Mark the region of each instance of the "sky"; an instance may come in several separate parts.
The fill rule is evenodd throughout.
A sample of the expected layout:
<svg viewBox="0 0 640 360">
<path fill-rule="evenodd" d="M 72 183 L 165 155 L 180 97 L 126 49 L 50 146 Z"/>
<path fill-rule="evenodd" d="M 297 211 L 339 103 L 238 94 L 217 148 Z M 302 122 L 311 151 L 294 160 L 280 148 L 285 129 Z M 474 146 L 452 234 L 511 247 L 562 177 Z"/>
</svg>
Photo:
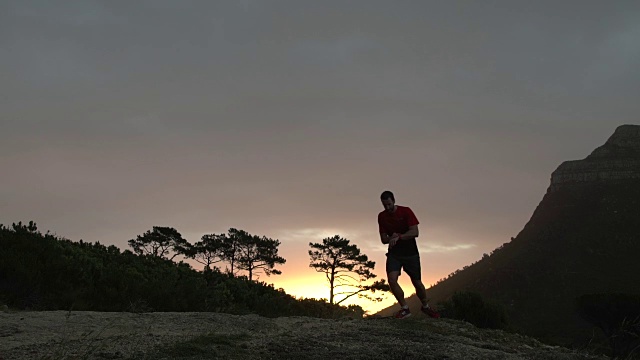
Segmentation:
<svg viewBox="0 0 640 360">
<path fill-rule="evenodd" d="M 419 246 L 426 286 L 479 259 L 519 233 L 546 191 L 552 171 L 564 161 L 581 159 L 605 142 L 619 124 L 640 124 L 640 2 L 636 1 L 321 1 L 52 1 L 2 0 L 0 10 L 0 223 L 35 221 L 41 231 L 49 230 L 59 236 L 127 248 L 127 242 L 155 226 L 172 226 L 193 244 L 204 234 L 225 233 L 231 227 L 282 241 L 278 253 L 287 260 L 280 275 L 259 278 L 298 297 L 329 297 L 324 276 L 309 268 L 309 244 L 337 234 L 348 239 L 376 262 L 375 274 L 384 279 L 385 246 L 380 243 L 376 221 L 382 190 L 394 191 L 398 205 L 411 206 L 420 222 Z M 382 303 L 357 302 L 371 312 L 394 303 L 390 296 Z M 407 295 L 414 291 L 404 275 L 401 281 Z"/>
</svg>

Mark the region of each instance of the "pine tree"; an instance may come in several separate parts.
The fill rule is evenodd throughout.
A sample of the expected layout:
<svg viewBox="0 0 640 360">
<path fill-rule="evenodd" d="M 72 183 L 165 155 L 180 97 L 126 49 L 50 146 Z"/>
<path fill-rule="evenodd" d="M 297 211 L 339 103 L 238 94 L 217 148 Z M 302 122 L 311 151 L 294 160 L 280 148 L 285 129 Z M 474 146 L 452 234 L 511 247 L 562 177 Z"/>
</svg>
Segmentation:
<svg viewBox="0 0 640 360">
<path fill-rule="evenodd" d="M 369 261 L 367 255 L 361 253 L 360 249 L 355 244 L 351 244 L 349 240 L 336 235 L 333 237 L 323 239 L 323 243 L 308 243 L 312 249 L 308 252 L 311 260 L 310 266 L 318 272 L 324 273 L 329 283 L 330 291 L 329 303 L 334 304 L 336 296 L 344 296 L 335 304 L 340 304 L 349 298 L 355 295 L 377 301 L 381 300 L 381 298 L 374 298 L 366 294 L 366 292 L 384 291 L 388 291 L 389 287 L 384 280 L 374 282 L 373 284 L 367 285 L 362 283 L 366 281 L 377 277 L 372 272 L 375 266 L 375 262 Z"/>
</svg>

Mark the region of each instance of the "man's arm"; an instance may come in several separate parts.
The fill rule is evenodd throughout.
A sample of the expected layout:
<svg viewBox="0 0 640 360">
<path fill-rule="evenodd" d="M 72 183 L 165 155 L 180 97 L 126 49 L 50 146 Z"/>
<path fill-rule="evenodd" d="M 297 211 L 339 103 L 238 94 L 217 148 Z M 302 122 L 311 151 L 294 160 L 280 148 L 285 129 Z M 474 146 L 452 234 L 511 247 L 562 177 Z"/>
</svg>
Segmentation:
<svg viewBox="0 0 640 360">
<path fill-rule="evenodd" d="M 398 242 L 404 239 L 410 239 L 418 237 L 419 233 L 417 225 L 411 225 L 413 226 L 409 226 L 409 230 L 403 234 L 395 233 L 389 238 L 388 239 L 389 246 L 391 247 L 395 246 Z"/>
<path fill-rule="evenodd" d="M 385 233 L 380 233 L 380 238 L 382 243 L 384 244 L 388 244 L 390 239 L 388 235 Z"/>
<path fill-rule="evenodd" d="M 420 233 L 419 233 L 418 229 L 418 225 L 411 225 L 406 233 L 402 234 L 395 233 L 389 238 L 387 238 L 387 242 L 382 241 L 383 244 L 389 243 L 389 247 L 395 247 L 399 240 L 400 241 L 409 239 L 413 239 L 417 238 Z M 382 236 L 382 234 L 379 235 Z"/>
<path fill-rule="evenodd" d="M 399 240 L 406 239 L 417 238 L 419 235 L 418 225 L 411 225 L 413 226 L 409 226 L 409 230 L 403 234 L 398 234 L 399 236 Z"/>
</svg>

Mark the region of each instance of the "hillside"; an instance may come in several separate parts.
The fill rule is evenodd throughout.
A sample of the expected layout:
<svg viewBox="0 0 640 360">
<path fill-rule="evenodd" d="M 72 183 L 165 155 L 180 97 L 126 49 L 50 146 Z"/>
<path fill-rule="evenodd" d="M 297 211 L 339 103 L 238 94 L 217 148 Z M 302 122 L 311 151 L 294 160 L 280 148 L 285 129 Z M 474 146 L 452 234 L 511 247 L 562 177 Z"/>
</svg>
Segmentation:
<svg viewBox="0 0 640 360">
<path fill-rule="evenodd" d="M 607 359 L 559 347 L 546 345 L 528 337 L 492 330 L 480 330 L 464 322 L 447 320 L 348 319 L 333 320 L 302 317 L 267 318 L 254 315 L 243 316 L 215 313 L 154 313 L 78 312 L 55 311 L 39 312 L 0 313 L 0 360 L 53 358 L 58 359 L 275 359 L 526 359 L 572 360 L 577 359 Z"/>
<path fill-rule="evenodd" d="M 456 291 L 466 290 L 479 293 L 484 297 L 502 303 L 507 309 L 511 324 L 515 330 L 549 341 L 570 345 L 582 345 L 601 332 L 582 319 L 576 313 L 575 300 L 578 296 L 595 293 L 617 293 L 640 294 L 640 171 L 640 126 L 625 125 L 619 127 L 606 143 L 583 160 L 565 162 L 552 174 L 550 186 L 528 222 L 517 236 L 477 262 L 460 270 L 427 291 L 434 304 L 447 299 Z M 409 303 L 417 307 L 419 301 L 413 297 Z M 380 314 L 390 314 L 394 308 L 384 309 Z"/>
</svg>

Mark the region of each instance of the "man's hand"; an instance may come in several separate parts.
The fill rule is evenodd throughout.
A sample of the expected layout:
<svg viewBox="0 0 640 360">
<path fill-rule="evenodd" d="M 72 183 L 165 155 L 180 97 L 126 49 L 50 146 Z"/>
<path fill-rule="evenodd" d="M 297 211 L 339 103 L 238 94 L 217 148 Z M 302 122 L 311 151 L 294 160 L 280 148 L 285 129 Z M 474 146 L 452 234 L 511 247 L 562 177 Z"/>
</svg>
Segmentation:
<svg viewBox="0 0 640 360">
<path fill-rule="evenodd" d="M 390 237 L 389 242 L 389 248 L 391 248 L 396 245 L 399 240 L 400 236 L 399 234 L 395 233 Z"/>
</svg>

